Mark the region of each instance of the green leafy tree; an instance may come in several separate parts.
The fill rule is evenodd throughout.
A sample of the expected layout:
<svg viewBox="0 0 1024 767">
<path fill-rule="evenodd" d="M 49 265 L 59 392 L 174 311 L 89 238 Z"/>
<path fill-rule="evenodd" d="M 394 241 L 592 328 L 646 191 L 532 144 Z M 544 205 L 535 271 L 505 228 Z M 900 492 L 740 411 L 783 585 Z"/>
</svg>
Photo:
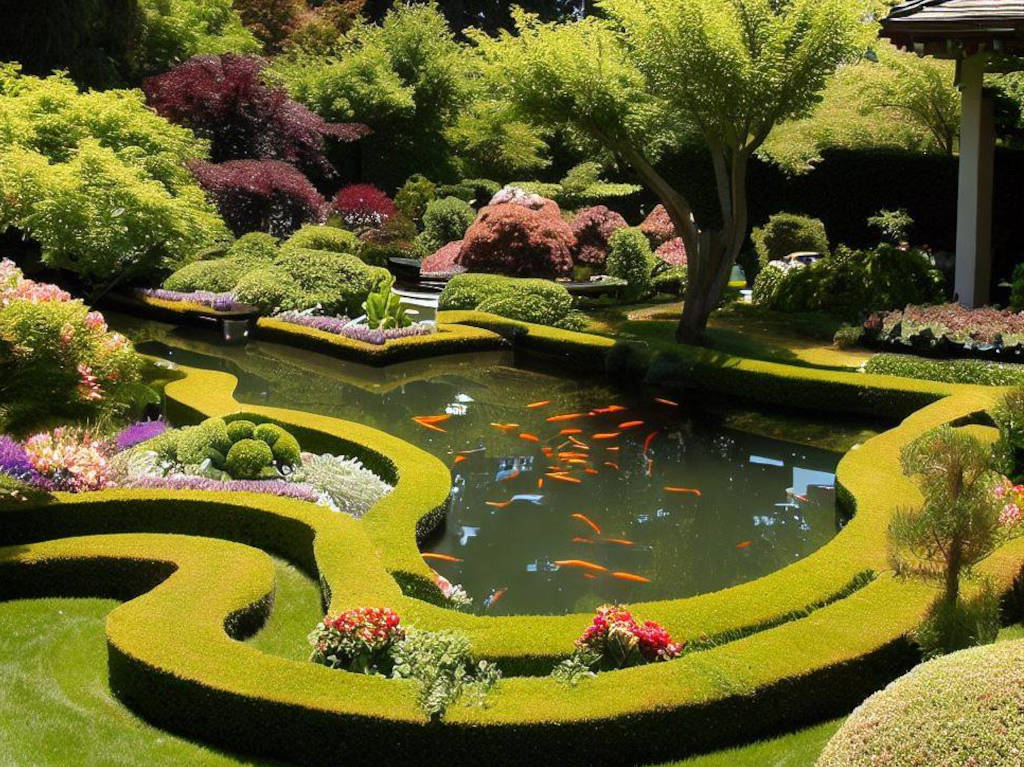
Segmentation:
<svg viewBox="0 0 1024 767">
<path fill-rule="evenodd" d="M 959 596 L 961 575 L 990 554 L 1001 539 L 1000 518 L 1001 505 L 993 492 L 998 476 L 993 470 L 992 451 L 972 435 L 945 425 L 923 435 L 904 449 L 901 458 L 903 473 L 918 482 L 924 502 L 916 508 L 898 510 L 890 523 L 889 536 L 897 569 L 939 578 L 943 584 L 943 602 L 955 605 Z"/>
<path fill-rule="evenodd" d="M 497 38 L 473 35 L 493 73 L 493 88 L 503 89 L 526 116 L 544 125 L 569 130 L 581 144 L 609 151 L 629 165 L 665 206 L 689 253 L 689 273 L 683 314 L 676 336 L 681 342 L 701 342 L 709 315 L 718 302 L 748 232 L 747 169 L 749 161 L 775 126 L 787 118 L 806 113 L 814 104 L 830 73 L 851 54 L 860 24 L 858 4 L 840 0 L 601 0 L 596 4 L 606 19 L 588 18 L 561 24 L 544 23 L 524 13 L 517 14 L 518 36 L 504 34 Z M 697 134 L 713 156 L 721 226 L 697 220 L 687 196 L 658 172 L 654 163 L 661 149 Z"/>
</svg>

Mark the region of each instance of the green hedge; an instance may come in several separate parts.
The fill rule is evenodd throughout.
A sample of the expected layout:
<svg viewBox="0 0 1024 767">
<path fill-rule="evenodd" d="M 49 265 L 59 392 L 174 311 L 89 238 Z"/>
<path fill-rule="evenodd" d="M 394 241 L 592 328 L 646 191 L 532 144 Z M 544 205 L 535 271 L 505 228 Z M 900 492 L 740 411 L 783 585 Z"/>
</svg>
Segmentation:
<svg viewBox="0 0 1024 767">
<path fill-rule="evenodd" d="M 383 365 L 446 354 L 475 351 L 484 351 L 502 348 L 505 344 L 500 336 L 482 329 L 449 324 L 439 324 L 435 334 L 405 337 L 388 341 L 382 345 L 371 344 L 331 333 L 271 318 L 260 318 L 256 324 L 260 338 L 329 355 L 342 359 L 374 365 Z"/>
<path fill-rule="evenodd" d="M 906 354 L 883 353 L 872 356 L 865 366 L 865 372 L 950 383 L 973 384 L 995 386 L 1018 386 L 1024 384 L 1024 365 L 969 359 L 941 360 L 930 359 Z"/>
<path fill-rule="evenodd" d="M 296 500 L 256 495 L 117 490 L 62 497 L 48 506 L 6 505 L 0 527 L 0 566 L 5 584 L 29 584 L 48 567 L 64 568 L 65 577 L 52 579 L 54 593 L 81 587 L 76 575 L 95 581 L 136 561 L 173 562 L 176 569 L 160 586 L 117 609 L 107 623 L 112 685 L 135 710 L 162 726 L 233 749 L 311 764 L 330 760 L 351 763 L 519 764 L 542 760 L 567 764 L 617 764 L 667 759 L 768 734 L 843 712 L 915 661 L 905 636 L 919 623 L 935 593 L 926 583 L 899 581 L 887 571 L 885 531 L 893 506 L 915 502 L 918 491 L 897 469 L 901 447 L 925 431 L 991 407 L 1000 390 L 980 387 L 939 387 L 897 378 L 830 373 L 735 359 L 719 368 L 739 376 L 788 377 L 788 385 L 851 387 L 858 377 L 868 388 L 939 399 L 845 456 L 838 467 L 838 483 L 858 513 L 832 541 L 810 556 L 763 578 L 715 593 L 638 605 L 637 611 L 693 643 L 705 634 L 733 640 L 674 661 L 603 674 L 572 689 L 546 677 L 510 676 L 490 695 L 488 708 L 452 707 L 443 723 L 428 724 L 416 707 L 413 687 L 265 655 L 230 638 L 258 619 L 270 587 L 259 552 L 206 538 L 145 535 L 142 530 L 228 538 L 289 558 L 319 576 L 332 612 L 359 605 L 390 605 L 408 622 L 427 629 L 450 628 L 467 632 L 478 656 L 497 660 L 509 674 L 544 673 L 590 621 L 587 615 L 483 617 L 456 613 L 403 594 L 396 581 L 431 579 L 414 541 L 442 519 L 451 479 L 442 462 L 403 441 L 361 425 L 306 413 L 237 404 L 232 395 L 236 380 L 223 372 L 194 370 L 166 387 L 170 416 L 179 421 L 217 415 L 280 423 L 308 448 L 356 454 L 398 485 L 360 522 Z M 524 343 L 602 361 L 615 345 L 612 340 L 467 314 L 463 319 L 495 327 Z M 1018 573 L 1024 540 L 1003 547 L 979 568 L 1006 589 Z M 152 587 L 155 576 L 150 567 L 133 584 L 138 594 Z M 675 350 L 703 366 L 702 350 Z M 31 543 L 49 538 L 87 534 L 92 537 Z M 865 571 L 877 576 L 860 589 Z M 133 534 L 101 537 L 119 529 Z"/>
</svg>

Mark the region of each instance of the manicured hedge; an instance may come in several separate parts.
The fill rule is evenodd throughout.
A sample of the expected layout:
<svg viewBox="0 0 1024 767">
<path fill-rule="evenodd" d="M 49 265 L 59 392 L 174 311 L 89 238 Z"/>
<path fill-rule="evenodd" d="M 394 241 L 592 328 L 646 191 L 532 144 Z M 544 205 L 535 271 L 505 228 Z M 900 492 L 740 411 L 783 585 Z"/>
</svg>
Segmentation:
<svg viewBox="0 0 1024 767">
<path fill-rule="evenodd" d="M 253 550 L 210 540 L 146 535 L 138 531 L 189 532 L 244 542 L 287 557 L 319 575 L 333 612 L 359 605 L 389 605 L 416 626 L 465 630 L 478 656 L 496 659 L 508 673 L 543 673 L 558 656 L 567 654 L 589 615 L 484 617 L 451 612 L 401 593 L 395 579 L 428 582 L 430 574 L 414 543 L 443 517 L 451 479 L 441 461 L 396 438 L 361 425 L 306 413 L 237 404 L 232 395 L 235 379 L 221 372 L 188 370 L 188 378 L 167 385 L 170 415 L 177 421 L 216 415 L 277 422 L 287 427 L 307 449 L 354 453 L 398 485 L 360 522 L 290 498 L 124 490 L 61 497 L 49 506 L 14 505 L 1 510 L 0 543 L 16 546 L 0 552 L 1 582 L 26 584 L 49 566 L 63 568 L 64 577 L 50 579 L 55 593 L 78 588 L 77 574 L 100 580 L 109 567 L 128 574 L 124 561 L 175 562 L 176 570 L 162 585 L 112 612 L 107 628 L 113 687 L 135 710 L 164 727 L 230 748 L 305 763 L 523 764 L 541 760 L 572 765 L 657 761 L 766 735 L 847 711 L 864 696 L 909 667 L 916 657 L 904 637 L 920 622 L 935 592 L 927 583 L 899 581 L 887 571 L 885 531 L 893 507 L 917 500 L 917 490 L 897 470 L 900 448 L 932 426 L 964 419 L 992 405 L 1000 390 L 978 387 L 942 387 L 880 376 L 862 376 L 868 389 L 893 390 L 938 400 L 842 458 L 837 482 L 858 513 L 823 549 L 769 576 L 709 595 L 641 604 L 636 611 L 692 642 L 707 634 L 736 639 L 671 662 L 608 673 L 570 689 L 547 677 L 511 676 L 490 695 L 488 708 L 453 706 L 442 724 L 428 724 L 417 708 L 411 686 L 263 655 L 224 633 L 243 634 L 259 616 L 269 588 Z M 615 345 L 608 339 L 479 317 L 463 318 L 499 327 L 521 343 L 597 361 Z M 824 393 L 855 387 L 844 375 L 734 359 L 720 369 L 737 371 L 733 387 L 751 376 L 788 378 L 787 387 L 821 386 Z M 1019 570 L 1024 540 L 1003 547 L 979 568 L 1006 589 Z M 31 542 L 59 536 L 112 532 L 119 529 L 136 534 Z M 149 569 L 137 576 L 139 593 L 151 587 L 158 574 Z M 694 350 L 681 349 L 701 373 L 711 363 Z M 866 570 L 877 576 L 859 589 Z"/>
<path fill-rule="evenodd" d="M 266 317 L 258 319 L 257 327 L 260 338 L 325 354 L 347 360 L 374 365 L 382 365 L 440 355 L 473 351 L 484 351 L 502 348 L 505 344 L 500 336 L 482 329 L 449 324 L 439 324 L 436 333 L 389 340 L 384 345 L 375 345 L 327 332 Z"/>
<path fill-rule="evenodd" d="M 1024 365 L 1011 363 L 1003 363 L 969 359 L 943 360 L 928 359 L 908 354 L 883 353 L 874 355 L 865 366 L 865 372 L 942 382 L 1000 386 L 1018 386 L 1024 384 Z"/>
</svg>

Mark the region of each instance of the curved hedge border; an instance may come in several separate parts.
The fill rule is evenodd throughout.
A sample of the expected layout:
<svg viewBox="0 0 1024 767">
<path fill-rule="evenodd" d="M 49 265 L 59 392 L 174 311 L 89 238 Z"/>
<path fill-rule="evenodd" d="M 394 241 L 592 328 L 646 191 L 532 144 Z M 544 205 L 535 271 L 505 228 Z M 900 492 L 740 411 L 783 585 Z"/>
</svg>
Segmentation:
<svg viewBox="0 0 1024 767">
<path fill-rule="evenodd" d="M 980 387 L 944 387 L 885 377 L 811 371 L 743 360 L 713 366 L 738 377 L 781 375 L 780 388 L 844 391 L 857 403 L 855 377 L 868 391 L 908 394 L 901 402 L 941 399 L 844 457 L 837 472 L 844 496 L 856 503 L 857 515 L 835 539 L 810 557 L 754 582 L 690 599 L 645 603 L 639 610 L 680 636 L 694 638 L 704 633 L 744 637 L 676 661 L 601 675 L 573 689 L 547 678 L 517 677 L 503 680 L 486 709 L 453 707 L 442 725 L 426 723 L 415 708 L 409 687 L 261 655 L 229 640 L 222 627 L 260 601 L 256 593 L 216 601 L 215 613 L 194 641 L 160 623 L 158 614 L 182 598 L 164 585 L 123 607 L 141 610 L 137 625 L 121 634 L 108 627 L 114 686 L 139 712 L 167 727 L 233 748 L 310 763 L 394 760 L 501 764 L 544 759 L 574 764 L 617 763 L 664 759 L 754 738 L 845 711 L 911 664 L 915 657 L 903 637 L 920 621 L 934 592 L 924 584 L 898 581 L 885 571 L 885 526 L 893 505 L 915 501 L 916 489 L 901 476 L 878 476 L 880 467 L 895 467 L 900 447 L 934 425 L 965 420 L 991 405 L 999 391 Z M 391 604 L 410 622 L 428 628 L 452 627 L 468 632 L 479 656 L 497 658 L 508 671 L 531 671 L 568 651 L 588 616 L 517 616 L 494 618 L 457 614 L 401 594 L 392 575 L 425 581 L 430 572 L 416 552 L 413 531 L 426 532 L 442 515 L 450 477 L 438 460 L 399 440 L 366 427 L 295 411 L 250 407 L 251 413 L 288 425 L 311 450 L 347 448 L 399 483 L 360 523 L 290 499 L 174 493 L 114 491 L 61 499 L 58 505 L 3 511 L 2 539 L 8 544 L 116 529 L 186 531 L 252 542 L 318 571 L 334 611 L 359 604 Z M 230 375 L 192 370 L 187 379 L 167 385 L 169 404 L 179 418 L 237 414 Z M 117 551 L 74 553 L 74 542 L 59 541 L 6 550 L 0 557 L 16 582 L 31 580 L 32 557 L 47 557 L 54 546 L 71 571 L 96 571 L 139 554 L 121 539 Z M 613 347 L 611 340 L 477 317 L 515 336 L 519 345 L 597 360 Z M 1024 541 L 1003 547 L 981 568 L 1005 588 L 1019 570 Z M 227 568 L 203 580 L 204 598 L 239 574 Z M 839 600 L 866 569 L 882 574 Z M 701 350 L 679 349 L 677 357 L 703 365 Z M 745 630 L 774 626 L 745 637 Z"/>
<path fill-rule="evenodd" d="M 488 351 L 502 348 L 507 345 L 500 336 L 484 329 L 461 325 L 439 324 L 435 333 L 389 340 L 383 345 L 370 344 L 335 334 L 262 316 L 257 322 L 258 333 L 261 339 L 297 347 L 347 360 L 375 365 L 382 365 L 439 355 L 475 351 Z"/>
</svg>

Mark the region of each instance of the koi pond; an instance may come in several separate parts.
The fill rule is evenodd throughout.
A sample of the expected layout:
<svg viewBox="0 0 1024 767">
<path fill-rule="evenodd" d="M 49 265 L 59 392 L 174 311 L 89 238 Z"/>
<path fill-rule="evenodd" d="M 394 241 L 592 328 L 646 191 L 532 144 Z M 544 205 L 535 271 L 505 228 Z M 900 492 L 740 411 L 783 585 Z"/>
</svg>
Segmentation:
<svg viewBox="0 0 1024 767">
<path fill-rule="evenodd" d="M 269 343 L 228 346 L 199 331 L 116 317 L 111 321 L 137 342 L 142 352 L 191 366 L 224 370 L 240 379 L 235 397 L 245 403 L 300 409 L 364 423 L 408 440 L 442 459 L 453 471 L 452 501 L 447 521 L 422 548 L 429 565 L 473 597 L 473 610 L 483 614 L 560 613 L 591 610 L 599 604 L 681 597 L 713 591 L 761 577 L 817 550 L 837 533 L 844 521 L 835 507 L 834 472 L 842 453 L 807 444 L 813 434 L 845 449 L 875 432 L 862 422 L 821 424 L 805 417 L 773 414 L 768 419 L 733 405 L 719 406 L 681 395 L 673 401 L 619 391 L 610 383 L 580 382 L 564 375 L 514 365 L 511 353 L 462 354 L 375 369 Z"/>
</svg>

